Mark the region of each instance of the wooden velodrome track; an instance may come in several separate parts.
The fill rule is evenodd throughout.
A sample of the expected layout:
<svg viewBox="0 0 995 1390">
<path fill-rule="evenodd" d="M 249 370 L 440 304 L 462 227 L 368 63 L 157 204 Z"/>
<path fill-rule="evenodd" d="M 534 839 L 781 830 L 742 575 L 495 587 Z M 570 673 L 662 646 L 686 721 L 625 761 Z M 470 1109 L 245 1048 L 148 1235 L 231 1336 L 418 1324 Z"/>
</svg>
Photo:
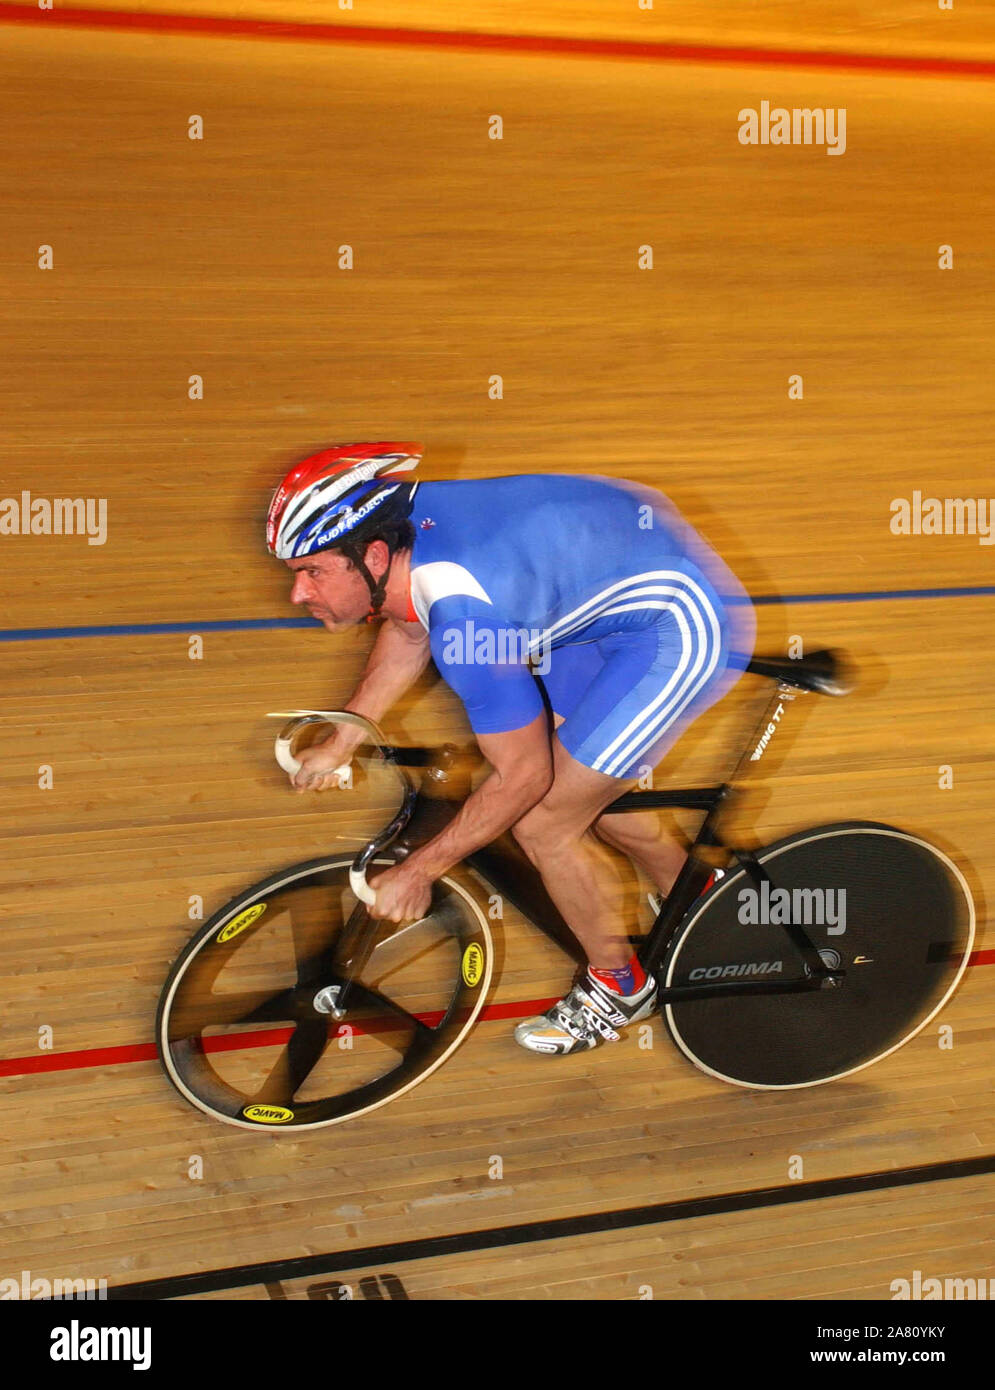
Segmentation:
<svg viewBox="0 0 995 1390">
<path fill-rule="evenodd" d="M 571 51 L 534 52 L 69 25 L 70 17 L 0 6 L 4 128 L 11 176 L 4 201 L 3 496 L 106 498 L 107 540 L 3 534 L 0 724 L 4 924 L 0 958 L 5 1119 L 0 1172 L 1 1274 L 106 1278 L 114 1290 L 155 1279 L 158 1297 L 300 1298 L 391 1271 L 412 1299 L 883 1298 L 896 1277 L 995 1275 L 994 943 L 984 921 L 994 887 L 991 549 L 972 535 L 894 536 L 889 526 L 893 498 L 989 496 L 991 481 L 995 88 L 984 72 L 939 71 L 933 60 L 995 57 L 995 23 L 913 5 L 694 5 L 692 20 L 548 3 L 462 5 L 463 29 L 866 54 L 871 63 L 668 61 Z M 298 1138 L 215 1126 L 170 1090 L 151 1051 L 151 1021 L 166 968 L 189 933 L 192 894 L 210 911 L 254 878 L 336 846 L 356 803 L 291 796 L 271 757 L 271 709 L 344 703 L 370 638 L 334 639 L 293 617 L 285 571 L 265 556 L 259 528 L 272 487 L 291 458 L 338 439 L 424 438 L 426 478 L 536 471 L 613 472 L 663 487 L 726 558 L 759 601 L 760 647 L 842 645 L 864 668 L 864 686 L 848 700 L 818 700 L 747 809 L 765 838 L 834 817 L 880 818 L 924 834 L 958 854 L 979 901 L 979 950 L 958 994 L 934 1026 L 875 1069 L 831 1086 L 776 1095 L 720 1085 L 684 1062 L 657 1021 L 652 1052 L 627 1044 L 549 1065 L 515 1047 L 513 1023 L 569 981 L 570 965 L 509 911 L 491 1013 L 445 1068 L 405 1098 L 359 1121 Z M 848 150 L 741 146 L 736 113 L 759 103 L 847 108 Z M 719 775 L 752 693 L 745 681 L 656 774 L 688 785 Z M 426 682 L 388 726 L 414 742 L 461 735 L 467 726 L 443 686 Z M 385 2 L 351 14 L 303 2 L 280 19 L 401 26 L 417 7 Z M 446 6 L 420 5 L 418 24 L 444 28 Z M 505 1227 L 562 1221 L 502 1244 Z M 660 1205 L 641 1221 L 598 1217 Z M 637 248 L 650 244 L 655 268 L 637 269 Z M 236 12 L 272 18 L 272 0 Z"/>
</svg>

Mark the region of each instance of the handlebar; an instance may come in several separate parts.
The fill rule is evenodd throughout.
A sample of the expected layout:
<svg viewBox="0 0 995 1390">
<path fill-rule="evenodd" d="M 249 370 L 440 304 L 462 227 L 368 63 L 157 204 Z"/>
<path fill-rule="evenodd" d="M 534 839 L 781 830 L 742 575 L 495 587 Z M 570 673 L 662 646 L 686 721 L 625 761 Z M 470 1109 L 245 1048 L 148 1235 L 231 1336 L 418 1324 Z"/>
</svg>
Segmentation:
<svg viewBox="0 0 995 1390">
<path fill-rule="evenodd" d="M 366 881 L 366 870 L 371 860 L 392 842 L 409 821 L 418 792 L 409 776 L 397 763 L 382 731 L 374 722 L 350 711 L 330 711 L 298 710 L 272 713 L 266 716 L 291 720 L 281 730 L 274 743 L 274 755 L 280 767 L 292 777 L 300 770 L 301 765 L 294 755 L 294 740 L 303 729 L 318 723 L 350 723 L 362 728 L 386 765 L 390 766 L 397 776 L 404 793 L 402 806 L 390 823 L 359 852 L 349 870 L 350 886 L 357 899 L 369 906 L 375 906 L 376 894 Z M 333 774 L 341 779 L 348 775 L 351 759 L 334 770 Z"/>
</svg>

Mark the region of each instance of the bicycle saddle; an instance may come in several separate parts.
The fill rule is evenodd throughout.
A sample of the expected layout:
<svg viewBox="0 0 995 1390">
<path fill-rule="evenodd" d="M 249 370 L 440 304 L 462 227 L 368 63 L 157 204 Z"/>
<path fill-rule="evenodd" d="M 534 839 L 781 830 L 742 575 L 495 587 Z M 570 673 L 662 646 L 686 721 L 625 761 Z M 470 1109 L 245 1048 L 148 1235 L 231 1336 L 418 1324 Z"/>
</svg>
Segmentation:
<svg viewBox="0 0 995 1390">
<path fill-rule="evenodd" d="M 781 681 L 797 688 L 827 695 L 841 696 L 850 693 L 855 683 L 852 674 L 845 670 L 845 663 L 842 654 L 829 649 L 822 649 L 797 659 L 781 656 L 755 656 L 746 666 L 747 671 Z"/>
</svg>

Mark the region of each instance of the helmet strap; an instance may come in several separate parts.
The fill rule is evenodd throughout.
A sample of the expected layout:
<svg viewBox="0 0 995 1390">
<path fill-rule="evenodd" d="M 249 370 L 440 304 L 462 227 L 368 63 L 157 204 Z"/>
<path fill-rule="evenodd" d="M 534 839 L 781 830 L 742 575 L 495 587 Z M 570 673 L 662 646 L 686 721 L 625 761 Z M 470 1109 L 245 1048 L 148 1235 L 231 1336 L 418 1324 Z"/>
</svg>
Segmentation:
<svg viewBox="0 0 995 1390">
<path fill-rule="evenodd" d="M 387 568 L 379 580 L 375 580 L 366 565 L 362 556 L 365 546 L 361 547 L 357 544 L 341 547 L 366 582 L 370 591 L 371 607 L 365 621 L 369 623 L 379 618 L 386 595 L 386 586 L 390 571 L 393 555 L 389 556 Z"/>
</svg>

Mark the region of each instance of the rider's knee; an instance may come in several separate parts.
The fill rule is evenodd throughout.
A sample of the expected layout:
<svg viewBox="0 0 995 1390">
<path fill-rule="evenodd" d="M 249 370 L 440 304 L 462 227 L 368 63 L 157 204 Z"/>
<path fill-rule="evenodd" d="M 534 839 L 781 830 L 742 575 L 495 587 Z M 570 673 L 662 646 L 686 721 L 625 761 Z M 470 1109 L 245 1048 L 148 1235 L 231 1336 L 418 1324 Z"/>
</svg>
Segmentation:
<svg viewBox="0 0 995 1390">
<path fill-rule="evenodd" d="M 567 823 L 540 803 L 522 817 L 512 828 L 513 836 L 533 864 L 570 845 L 582 838 L 582 828 Z"/>
<path fill-rule="evenodd" d="M 528 812 L 524 817 L 511 827 L 512 835 L 520 847 L 534 865 L 536 861 L 536 856 L 539 851 L 540 836 L 534 824 L 532 812 Z"/>
<path fill-rule="evenodd" d="M 553 819 L 540 803 L 525 814 L 512 828 L 513 837 L 533 863 L 547 851 L 552 839 Z"/>
</svg>

